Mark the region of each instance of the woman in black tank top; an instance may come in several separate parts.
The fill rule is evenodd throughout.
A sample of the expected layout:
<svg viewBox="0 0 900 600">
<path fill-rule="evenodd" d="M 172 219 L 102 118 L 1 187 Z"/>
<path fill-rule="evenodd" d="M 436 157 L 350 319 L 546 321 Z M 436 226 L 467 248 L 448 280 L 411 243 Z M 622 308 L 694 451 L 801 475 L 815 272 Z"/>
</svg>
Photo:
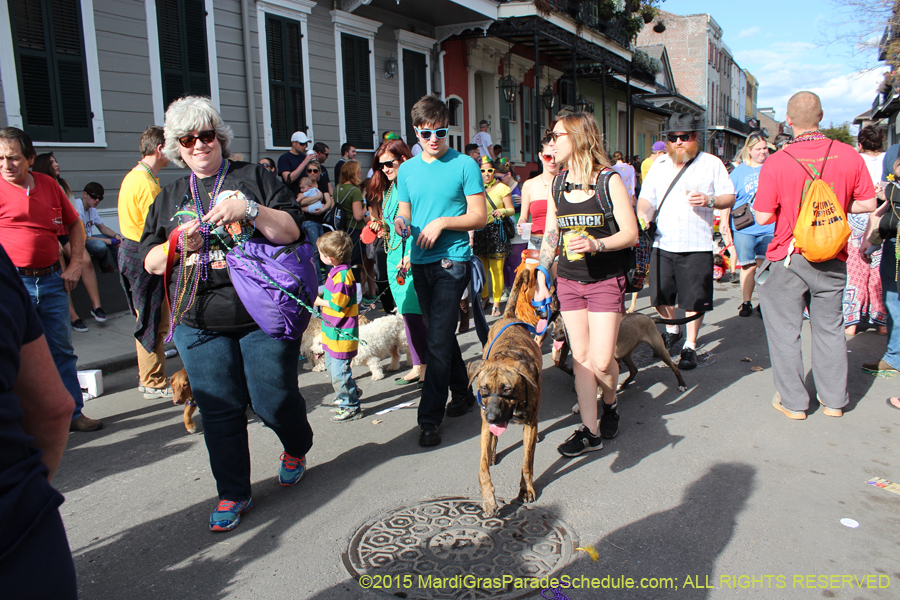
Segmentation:
<svg viewBox="0 0 900 600">
<path fill-rule="evenodd" d="M 541 248 L 540 263 L 547 274 L 559 246 L 557 290 L 574 362 L 575 385 L 582 424 L 558 449 L 563 456 L 575 456 L 602 448 L 601 437 L 612 438 L 619 432 L 616 399 L 619 370 L 614 355 L 618 331 L 624 312 L 626 252 L 638 242 L 638 225 L 628 192 L 619 175 L 610 169 L 612 163 L 603 150 L 602 138 L 592 114 L 574 113 L 561 118 L 554 127 L 553 142 L 557 162 L 567 166 L 553 186 L 561 190 L 548 202 L 545 235 Z M 540 300 L 549 296 L 543 276 L 538 276 L 539 288 L 534 300 Z M 596 396 L 598 384 L 602 391 L 603 409 L 599 424 Z M 615 230 L 605 219 L 610 205 L 615 221 Z"/>
</svg>

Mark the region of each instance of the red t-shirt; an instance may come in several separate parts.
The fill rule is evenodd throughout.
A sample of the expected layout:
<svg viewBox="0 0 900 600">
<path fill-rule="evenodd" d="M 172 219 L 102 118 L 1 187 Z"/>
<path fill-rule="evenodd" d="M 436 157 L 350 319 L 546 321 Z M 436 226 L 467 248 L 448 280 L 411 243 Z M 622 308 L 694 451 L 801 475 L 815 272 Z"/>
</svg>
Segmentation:
<svg viewBox="0 0 900 600">
<path fill-rule="evenodd" d="M 0 242 L 16 267 L 36 269 L 46 268 L 58 260 L 58 235 L 61 225 L 66 228 L 79 218 L 77 213 L 56 181 L 47 175 L 32 172 L 35 187 L 29 190 L 16 187 L 0 177 Z"/>
<path fill-rule="evenodd" d="M 804 184 L 810 178 L 793 157 L 800 161 L 810 173 L 820 172 L 824 181 L 833 188 L 838 201 L 846 212 L 851 200 L 865 201 L 875 197 L 875 191 L 865 163 L 858 152 L 851 146 L 840 142 L 828 140 L 817 140 L 791 144 L 767 158 L 761 170 L 754 206 L 755 211 L 775 214 L 774 240 L 768 246 L 766 257 L 772 261 L 782 260 L 786 257 L 798 216 Z M 847 258 L 846 248 L 836 258 L 844 262 Z M 823 168 L 823 162 L 830 143 L 831 149 Z"/>
</svg>

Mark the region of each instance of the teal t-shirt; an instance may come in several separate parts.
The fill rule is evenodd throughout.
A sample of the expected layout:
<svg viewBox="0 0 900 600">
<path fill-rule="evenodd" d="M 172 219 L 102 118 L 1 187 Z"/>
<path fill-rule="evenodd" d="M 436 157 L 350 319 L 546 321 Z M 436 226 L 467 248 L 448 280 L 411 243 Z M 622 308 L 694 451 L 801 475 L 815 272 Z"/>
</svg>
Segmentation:
<svg viewBox="0 0 900 600">
<path fill-rule="evenodd" d="M 468 261 L 471 257 L 468 232 L 447 230 L 442 231 L 434 246 L 426 251 L 414 243 L 423 228 L 439 217 L 463 216 L 467 210 L 466 196 L 484 192 L 484 187 L 479 165 L 470 157 L 450 148 L 440 157 L 429 163 L 424 161 L 421 154 L 403 163 L 398 170 L 395 192 L 398 201 L 411 203 L 411 263 L 418 264 L 432 263 L 445 258 L 455 261 Z"/>
</svg>

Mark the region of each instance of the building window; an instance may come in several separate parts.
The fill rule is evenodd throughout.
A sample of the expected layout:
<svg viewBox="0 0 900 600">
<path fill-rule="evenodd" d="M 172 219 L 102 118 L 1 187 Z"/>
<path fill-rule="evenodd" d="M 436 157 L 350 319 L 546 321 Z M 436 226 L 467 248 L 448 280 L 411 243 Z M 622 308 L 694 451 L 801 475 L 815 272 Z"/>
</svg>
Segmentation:
<svg viewBox="0 0 900 600">
<path fill-rule="evenodd" d="M 374 132 L 371 116 L 372 104 L 369 65 L 369 43 L 367 39 L 348 34 L 341 33 L 341 42 L 343 77 L 343 89 L 338 91 L 344 96 L 344 108 L 346 141 L 359 148 L 368 148 L 372 146 Z"/>
<path fill-rule="evenodd" d="M 22 127 L 36 142 L 95 142 L 92 129 L 93 114 L 89 89 L 81 4 L 78 0 L 9 0 L 8 4 Z M 19 119 L 9 119 L 11 126 Z"/>
<path fill-rule="evenodd" d="M 266 14 L 265 21 L 270 115 L 272 134 L 272 141 L 275 146 L 291 146 L 290 137 L 294 131 L 307 131 L 305 99 L 301 23 L 292 19 Z"/>
<path fill-rule="evenodd" d="M 156 14 L 160 51 L 163 99 L 163 104 L 167 107 L 174 100 L 188 94 L 206 96 L 210 96 L 209 62 L 207 48 L 206 13 L 204 0 L 156 0 Z"/>
</svg>

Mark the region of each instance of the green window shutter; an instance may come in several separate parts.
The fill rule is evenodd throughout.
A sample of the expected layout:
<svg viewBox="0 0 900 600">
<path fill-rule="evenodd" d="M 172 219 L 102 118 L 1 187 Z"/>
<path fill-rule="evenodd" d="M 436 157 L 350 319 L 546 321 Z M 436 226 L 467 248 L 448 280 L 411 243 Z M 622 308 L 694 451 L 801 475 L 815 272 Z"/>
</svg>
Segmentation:
<svg viewBox="0 0 900 600">
<path fill-rule="evenodd" d="M 160 49 L 164 106 L 167 107 L 174 100 L 185 95 L 210 96 L 210 91 L 205 6 L 203 0 L 156 0 L 158 33 Z"/>
<path fill-rule="evenodd" d="M 303 73 L 301 24 L 297 21 L 266 14 L 266 35 L 270 106 L 273 142 L 277 146 L 291 146 L 290 137 L 294 131 L 304 131 L 307 127 L 305 109 L 305 102 Z"/>
<path fill-rule="evenodd" d="M 343 68 L 343 89 L 337 92 L 343 94 L 344 100 L 347 142 L 363 149 L 373 147 L 373 135 L 371 85 L 369 66 L 369 43 L 367 39 L 342 33 L 341 38 L 341 45 Z"/>
<path fill-rule="evenodd" d="M 25 130 L 35 141 L 56 142 L 93 142 L 93 137 L 80 8 L 79 0 L 8 0 L 20 93 L 20 100 Z"/>
<path fill-rule="evenodd" d="M 410 146 L 414 145 L 417 141 L 411 115 L 411 109 L 416 102 L 427 94 L 427 63 L 426 54 L 404 49 L 403 54 L 404 99 L 405 109 L 404 118 L 406 122 L 407 142 Z"/>
</svg>

